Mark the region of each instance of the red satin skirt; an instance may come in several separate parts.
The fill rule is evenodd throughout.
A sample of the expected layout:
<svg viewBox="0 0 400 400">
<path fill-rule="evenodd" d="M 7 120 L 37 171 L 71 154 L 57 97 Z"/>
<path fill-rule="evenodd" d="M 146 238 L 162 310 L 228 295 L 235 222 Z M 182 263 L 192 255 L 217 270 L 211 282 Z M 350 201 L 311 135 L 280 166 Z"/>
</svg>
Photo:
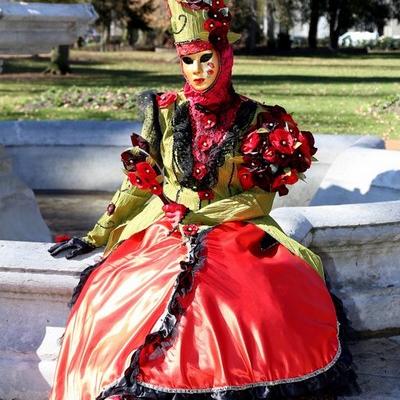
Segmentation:
<svg viewBox="0 0 400 400">
<path fill-rule="evenodd" d="M 265 233 L 253 224 L 238 222 L 226 223 L 213 228 L 203 235 L 201 245 L 197 250 L 197 265 L 191 271 L 186 264 L 191 247 L 178 231 L 171 234 L 169 222 L 161 221 L 123 242 L 88 278 L 70 314 L 58 363 L 50 400 L 94 400 L 108 387 L 121 379 L 133 364 L 132 378 L 140 388 L 149 388 L 155 393 L 206 393 L 218 390 L 238 390 L 301 381 L 316 376 L 330 368 L 339 357 L 338 325 L 334 306 L 323 279 L 305 261 L 289 252 L 283 245 L 277 244 L 264 251 L 260 250 L 260 242 Z M 171 300 L 180 303 L 171 307 Z"/>
</svg>

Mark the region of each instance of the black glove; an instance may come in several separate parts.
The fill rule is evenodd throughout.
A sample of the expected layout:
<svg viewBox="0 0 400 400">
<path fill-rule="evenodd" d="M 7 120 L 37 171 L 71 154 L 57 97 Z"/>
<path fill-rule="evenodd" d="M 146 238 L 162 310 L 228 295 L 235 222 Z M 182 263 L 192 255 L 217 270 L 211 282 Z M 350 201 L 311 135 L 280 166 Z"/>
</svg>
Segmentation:
<svg viewBox="0 0 400 400">
<path fill-rule="evenodd" d="M 54 257 L 60 253 L 69 251 L 69 253 L 65 255 L 65 259 L 71 259 L 77 256 L 89 253 L 93 251 L 96 247 L 88 243 L 87 243 L 80 239 L 74 237 L 67 241 L 62 242 L 54 245 L 48 250 L 50 254 Z"/>
<path fill-rule="evenodd" d="M 270 249 L 276 245 L 277 243 L 278 245 L 278 241 L 271 236 L 267 233 L 266 232 L 260 243 L 260 247 L 261 251 L 266 251 Z"/>
</svg>

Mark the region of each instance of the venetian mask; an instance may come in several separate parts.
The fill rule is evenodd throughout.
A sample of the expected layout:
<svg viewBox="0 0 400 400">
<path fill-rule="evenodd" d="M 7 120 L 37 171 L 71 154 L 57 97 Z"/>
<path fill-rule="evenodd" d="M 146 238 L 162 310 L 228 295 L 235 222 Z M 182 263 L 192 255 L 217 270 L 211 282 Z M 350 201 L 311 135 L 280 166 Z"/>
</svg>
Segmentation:
<svg viewBox="0 0 400 400">
<path fill-rule="evenodd" d="M 187 55 L 183 55 L 180 57 L 183 75 L 190 86 L 197 91 L 204 92 L 213 86 L 219 75 L 220 63 L 219 55 L 216 50 L 207 50 Z"/>
</svg>

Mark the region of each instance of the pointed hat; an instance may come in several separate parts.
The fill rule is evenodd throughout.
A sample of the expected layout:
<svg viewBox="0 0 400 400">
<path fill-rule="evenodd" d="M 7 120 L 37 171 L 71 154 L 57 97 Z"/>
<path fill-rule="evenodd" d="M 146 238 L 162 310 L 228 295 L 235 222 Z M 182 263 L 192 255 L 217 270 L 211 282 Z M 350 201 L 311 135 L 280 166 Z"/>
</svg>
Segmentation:
<svg viewBox="0 0 400 400">
<path fill-rule="evenodd" d="M 167 0 L 171 16 L 171 28 L 176 44 L 189 43 L 198 40 L 208 41 L 217 47 L 223 46 L 228 43 L 233 43 L 239 39 L 241 35 L 230 32 L 231 16 L 229 9 L 225 4 L 225 0 Z"/>
</svg>

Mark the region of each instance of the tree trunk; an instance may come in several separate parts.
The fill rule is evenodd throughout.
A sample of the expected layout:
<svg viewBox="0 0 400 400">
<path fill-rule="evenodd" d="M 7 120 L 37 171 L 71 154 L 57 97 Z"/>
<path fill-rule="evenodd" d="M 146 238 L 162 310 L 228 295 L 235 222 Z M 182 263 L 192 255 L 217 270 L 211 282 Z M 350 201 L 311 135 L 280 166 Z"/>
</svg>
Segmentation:
<svg viewBox="0 0 400 400">
<path fill-rule="evenodd" d="M 320 0 L 311 0 L 311 4 L 310 6 L 311 10 L 309 27 L 308 42 L 310 48 L 312 49 L 316 49 L 317 47 L 318 21 L 319 23 L 320 15 Z"/>
<path fill-rule="evenodd" d="M 254 52 L 257 42 L 257 23 L 258 25 L 257 16 L 257 1 L 255 0 L 250 0 L 251 14 L 251 18 L 252 22 L 250 27 L 249 28 L 249 36 L 247 44 L 247 47 L 250 52 Z"/>
<path fill-rule="evenodd" d="M 267 16 L 267 45 L 269 49 L 276 49 L 275 30 L 275 22 L 274 13 L 275 11 L 273 5 L 272 0 L 266 0 Z"/>
<path fill-rule="evenodd" d="M 330 46 L 333 50 L 338 48 L 339 28 L 339 22 L 340 0 L 329 0 L 329 15 L 330 37 Z"/>
<path fill-rule="evenodd" d="M 56 75 L 64 75 L 72 72 L 71 71 L 69 60 L 69 45 L 62 45 L 53 49 L 51 53 L 51 58 L 50 63 L 48 67 L 44 72 Z"/>
<path fill-rule="evenodd" d="M 108 45 L 110 41 L 111 31 L 111 26 L 110 28 L 111 22 L 108 22 L 103 28 L 102 34 L 101 37 L 101 42 L 100 47 L 102 52 L 105 52 L 107 49 L 107 45 Z"/>
<path fill-rule="evenodd" d="M 386 24 L 385 21 L 379 21 L 377 24 L 377 28 L 378 34 L 379 36 L 383 36 L 384 34 L 384 29 Z"/>
</svg>

